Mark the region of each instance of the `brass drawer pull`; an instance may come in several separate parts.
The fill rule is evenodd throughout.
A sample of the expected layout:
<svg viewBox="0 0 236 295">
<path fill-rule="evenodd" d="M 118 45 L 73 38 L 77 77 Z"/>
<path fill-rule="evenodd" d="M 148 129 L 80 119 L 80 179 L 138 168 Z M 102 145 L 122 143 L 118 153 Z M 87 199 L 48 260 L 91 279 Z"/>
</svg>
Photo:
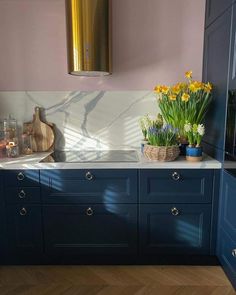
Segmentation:
<svg viewBox="0 0 236 295">
<path fill-rule="evenodd" d="M 23 216 L 24 216 L 28 213 L 27 212 L 26 208 L 22 208 L 20 211 L 20 215 Z"/>
<path fill-rule="evenodd" d="M 91 207 L 87 208 L 86 212 L 87 216 L 92 216 L 93 215 L 93 211 Z"/>
<path fill-rule="evenodd" d="M 176 181 L 180 180 L 180 174 L 177 172 L 173 172 L 172 177 L 172 179 Z"/>
<path fill-rule="evenodd" d="M 18 195 L 20 199 L 24 199 L 26 196 L 26 194 L 24 190 L 21 190 L 18 194 Z"/>
<path fill-rule="evenodd" d="M 17 176 L 17 179 L 20 181 L 24 180 L 25 176 L 22 172 L 19 172 Z"/>
<path fill-rule="evenodd" d="M 94 177 L 92 173 L 88 171 L 85 175 L 85 178 L 90 181 L 94 179 Z"/>
<path fill-rule="evenodd" d="M 178 216 L 179 214 L 179 210 L 175 207 L 174 206 L 171 210 L 172 215 L 174 216 Z"/>
</svg>

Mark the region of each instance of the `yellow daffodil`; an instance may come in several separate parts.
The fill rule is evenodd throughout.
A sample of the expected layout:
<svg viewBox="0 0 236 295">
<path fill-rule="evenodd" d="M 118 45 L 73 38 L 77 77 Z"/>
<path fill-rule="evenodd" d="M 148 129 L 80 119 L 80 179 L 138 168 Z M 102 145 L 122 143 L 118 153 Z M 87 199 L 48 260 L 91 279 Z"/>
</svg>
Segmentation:
<svg viewBox="0 0 236 295">
<path fill-rule="evenodd" d="M 154 92 L 158 93 L 161 93 L 162 91 L 162 86 L 161 85 L 157 85 L 156 87 L 155 85 Z"/>
<path fill-rule="evenodd" d="M 172 90 L 173 93 L 177 95 L 181 92 L 181 88 L 180 85 L 177 84 L 173 86 L 171 90 Z"/>
<path fill-rule="evenodd" d="M 181 98 L 183 102 L 188 102 L 190 97 L 190 95 L 186 93 L 183 93 L 182 97 Z"/>
<path fill-rule="evenodd" d="M 212 90 L 212 85 L 208 82 L 207 84 L 203 84 L 203 88 L 205 92 L 210 93 Z"/>
<path fill-rule="evenodd" d="M 189 86 L 189 89 L 193 92 L 195 93 L 196 92 L 202 89 L 202 87 L 203 87 L 201 82 L 196 81 L 192 82 Z"/>
<path fill-rule="evenodd" d="M 188 71 L 185 73 L 185 77 L 188 79 L 192 79 L 192 71 Z"/>
<path fill-rule="evenodd" d="M 170 87 L 168 87 L 164 85 L 162 87 L 162 93 L 167 94 L 168 94 Z"/>
<path fill-rule="evenodd" d="M 175 101 L 177 97 L 175 94 L 171 94 L 170 96 L 169 94 L 169 98 L 171 101 Z"/>
</svg>

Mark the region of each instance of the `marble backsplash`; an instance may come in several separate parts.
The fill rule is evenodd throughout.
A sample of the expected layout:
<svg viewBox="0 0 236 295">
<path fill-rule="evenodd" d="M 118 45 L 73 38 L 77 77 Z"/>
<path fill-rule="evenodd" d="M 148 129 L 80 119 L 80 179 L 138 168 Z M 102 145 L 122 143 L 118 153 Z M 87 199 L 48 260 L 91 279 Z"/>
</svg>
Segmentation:
<svg viewBox="0 0 236 295">
<path fill-rule="evenodd" d="M 97 149 L 101 150 L 108 149 L 130 149 L 139 147 L 142 136 L 139 126 L 138 121 L 141 116 L 148 114 L 155 116 L 158 112 L 158 108 L 154 94 L 146 91 L 101 91 L 91 92 L 77 91 L 75 92 L 0 92 L 0 118 L 3 119 L 10 113 L 17 119 L 20 126 L 24 122 L 31 121 L 35 106 L 39 106 L 44 108 L 44 116 L 46 120 L 56 125 L 56 149 L 63 150 L 76 150 Z"/>
</svg>

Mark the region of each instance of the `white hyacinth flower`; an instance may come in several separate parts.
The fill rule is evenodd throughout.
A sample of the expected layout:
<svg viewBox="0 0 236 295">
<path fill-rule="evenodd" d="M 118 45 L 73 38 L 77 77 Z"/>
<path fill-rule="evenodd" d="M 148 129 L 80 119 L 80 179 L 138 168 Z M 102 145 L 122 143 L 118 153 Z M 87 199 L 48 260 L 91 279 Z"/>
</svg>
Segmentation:
<svg viewBox="0 0 236 295">
<path fill-rule="evenodd" d="M 203 136 L 205 133 L 205 128 L 203 124 L 199 124 L 197 130 L 199 134 L 199 135 Z"/>
<path fill-rule="evenodd" d="M 186 123 L 184 126 L 185 133 L 186 131 L 187 133 L 191 131 L 192 129 L 192 125 L 190 123 Z"/>
</svg>

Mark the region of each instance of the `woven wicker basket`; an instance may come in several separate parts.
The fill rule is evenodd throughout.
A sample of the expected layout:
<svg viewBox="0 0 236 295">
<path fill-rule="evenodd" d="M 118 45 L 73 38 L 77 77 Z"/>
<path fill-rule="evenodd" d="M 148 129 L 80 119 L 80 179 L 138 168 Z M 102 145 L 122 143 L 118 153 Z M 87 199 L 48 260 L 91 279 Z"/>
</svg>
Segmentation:
<svg viewBox="0 0 236 295">
<path fill-rule="evenodd" d="M 180 152 L 180 150 L 178 146 L 159 146 L 145 145 L 144 148 L 144 154 L 149 160 L 164 161 L 173 161 L 179 156 Z"/>
</svg>

